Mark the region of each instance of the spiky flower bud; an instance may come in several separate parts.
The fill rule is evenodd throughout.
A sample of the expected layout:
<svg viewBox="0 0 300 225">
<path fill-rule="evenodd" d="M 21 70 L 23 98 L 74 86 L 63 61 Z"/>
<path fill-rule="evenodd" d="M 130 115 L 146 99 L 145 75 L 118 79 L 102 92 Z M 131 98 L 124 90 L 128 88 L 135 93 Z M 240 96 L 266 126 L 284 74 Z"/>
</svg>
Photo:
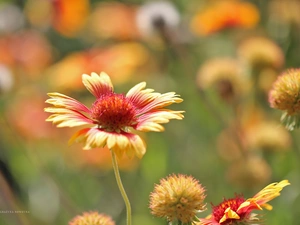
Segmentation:
<svg viewBox="0 0 300 225">
<path fill-rule="evenodd" d="M 205 190 L 199 182 L 199 181 L 191 176 L 184 175 L 180 174 L 176 175 L 173 174 L 164 179 L 160 179 L 160 184 L 155 186 L 154 190 L 150 196 L 150 206 L 151 212 L 154 216 L 166 218 L 169 222 L 176 221 L 180 221 L 181 224 L 189 224 L 196 220 L 196 214 L 197 212 L 205 210 L 205 205 L 204 200 L 206 196 L 204 195 Z"/>
</svg>

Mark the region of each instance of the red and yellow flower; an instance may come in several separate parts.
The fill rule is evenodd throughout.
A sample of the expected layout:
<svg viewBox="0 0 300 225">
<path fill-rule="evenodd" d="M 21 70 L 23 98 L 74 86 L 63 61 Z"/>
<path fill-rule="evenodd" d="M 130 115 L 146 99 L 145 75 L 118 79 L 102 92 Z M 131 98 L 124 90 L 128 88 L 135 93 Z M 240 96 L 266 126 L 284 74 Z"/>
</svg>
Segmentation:
<svg viewBox="0 0 300 225">
<path fill-rule="evenodd" d="M 164 130 L 162 123 L 168 123 L 170 119 L 176 119 L 181 120 L 183 111 L 175 111 L 163 108 L 174 103 L 179 103 L 183 101 L 176 93 L 170 92 L 163 94 L 158 93 L 151 89 L 144 89 L 147 83 L 141 82 L 130 89 L 126 95 L 114 93 L 110 77 L 103 72 L 99 75 L 93 72 L 91 75 L 83 74 L 82 81 L 85 87 L 96 97 L 96 101 L 92 105 L 90 109 L 80 102 L 68 96 L 58 93 L 47 93 L 51 97 L 45 102 L 54 106 L 45 108 L 46 112 L 52 113 L 47 120 L 57 124 L 57 127 L 73 127 L 85 125 L 89 126 L 82 129 L 75 133 L 69 142 L 72 142 L 77 140 L 85 143 L 84 149 L 88 150 L 92 148 L 106 146 L 113 151 L 120 158 L 125 151 L 129 156 L 135 155 L 140 158 L 146 153 L 146 145 L 140 136 L 134 133 L 134 130 L 143 132 L 152 131 L 160 132 Z"/>
<path fill-rule="evenodd" d="M 217 206 L 213 206 L 213 210 L 212 214 L 208 217 L 199 219 L 200 221 L 197 225 L 218 225 L 241 224 L 239 223 L 247 224 L 251 224 L 259 219 L 250 213 L 254 210 L 261 210 L 264 208 L 268 210 L 272 210 L 272 206 L 266 203 L 280 195 L 280 191 L 286 186 L 291 184 L 286 180 L 282 181 L 277 183 L 273 183 L 267 186 L 259 192 L 253 197 L 246 200 L 244 198 L 242 195 L 238 195 L 234 198 L 228 199 L 224 199 L 224 201 Z"/>
</svg>

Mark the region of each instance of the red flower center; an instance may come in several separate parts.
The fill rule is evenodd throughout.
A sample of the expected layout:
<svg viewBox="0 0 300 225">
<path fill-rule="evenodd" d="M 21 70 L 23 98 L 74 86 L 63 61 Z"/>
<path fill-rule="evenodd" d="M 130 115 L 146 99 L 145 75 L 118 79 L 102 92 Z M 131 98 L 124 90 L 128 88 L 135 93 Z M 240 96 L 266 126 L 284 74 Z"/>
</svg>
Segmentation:
<svg viewBox="0 0 300 225">
<path fill-rule="evenodd" d="M 137 123 L 136 116 L 135 108 L 131 102 L 122 94 L 109 93 L 109 94 L 104 95 L 97 99 L 93 104 L 91 111 L 91 116 L 99 126 L 99 128 L 105 129 L 107 131 L 112 131 L 119 132 L 127 127 L 135 125 Z"/>
<path fill-rule="evenodd" d="M 245 200 L 242 195 L 236 195 L 236 197 L 234 198 L 228 199 L 224 199 L 224 201 L 218 205 L 217 206 L 213 206 L 213 215 L 216 221 L 220 221 L 220 220 L 224 215 L 225 210 L 229 207 L 234 211 L 236 212 L 239 207 Z M 226 224 L 231 224 L 233 221 L 234 220 L 230 219 L 225 221 L 221 224 L 228 225 Z M 242 221 L 245 215 L 243 214 L 241 215 L 239 215 Z"/>
</svg>

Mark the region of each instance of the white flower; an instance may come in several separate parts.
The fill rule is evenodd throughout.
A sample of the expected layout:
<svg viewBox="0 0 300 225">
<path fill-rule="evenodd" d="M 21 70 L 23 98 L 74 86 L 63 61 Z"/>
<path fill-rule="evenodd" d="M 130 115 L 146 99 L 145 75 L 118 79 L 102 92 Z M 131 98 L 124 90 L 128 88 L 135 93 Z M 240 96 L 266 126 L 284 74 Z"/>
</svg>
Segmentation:
<svg viewBox="0 0 300 225">
<path fill-rule="evenodd" d="M 0 64 L 0 93 L 6 92 L 10 90 L 12 87 L 14 83 L 14 80 L 10 69 L 5 66 L 6 65 Z"/>
<path fill-rule="evenodd" d="M 175 29 L 178 25 L 180 21 L 180 17 L 179 13 L 172 3 L 171 3 L 167 1 L 156 1 L 154 2 L 149 2 L 145 4 L 138 9 L 136 19 L 137 25 L 142 35 L 146 36 L 150 36 L 155 34 L 160 28 L 164 29 L 171 30 Z"/>
<path fill-rule="evenodd" d="M 1 4 L 0 7 L 0 31 L 5 32 L 12 32 L 21 28 L 24 24 L 25 23 L 24 16 L 21 10 L 16 6 L 12 4 Z"/>
</svg>

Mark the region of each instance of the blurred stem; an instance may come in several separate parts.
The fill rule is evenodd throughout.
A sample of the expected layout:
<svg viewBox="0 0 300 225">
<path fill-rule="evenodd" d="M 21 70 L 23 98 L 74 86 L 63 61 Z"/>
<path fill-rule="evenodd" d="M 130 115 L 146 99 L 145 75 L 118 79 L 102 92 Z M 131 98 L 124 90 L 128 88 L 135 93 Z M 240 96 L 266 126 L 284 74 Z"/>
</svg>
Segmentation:
<svg viewBox="0 0 300 225">
<path fill-rule="evenodd" d="M 127 225 L 131 225 L 131 207 L 130 202 L 128 198 L 122 183 L 121 179 L 117 162 L 116 156 L 114 152 L 115 151 L 110 150 L 111 152 L 112 158 L 112 162 L 115 175 L 117 183 L 118 186 L 124 201 L 126 206 L 127 216 Z"/>
</svg>

